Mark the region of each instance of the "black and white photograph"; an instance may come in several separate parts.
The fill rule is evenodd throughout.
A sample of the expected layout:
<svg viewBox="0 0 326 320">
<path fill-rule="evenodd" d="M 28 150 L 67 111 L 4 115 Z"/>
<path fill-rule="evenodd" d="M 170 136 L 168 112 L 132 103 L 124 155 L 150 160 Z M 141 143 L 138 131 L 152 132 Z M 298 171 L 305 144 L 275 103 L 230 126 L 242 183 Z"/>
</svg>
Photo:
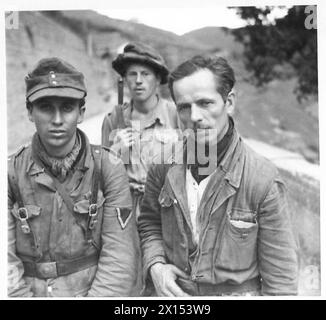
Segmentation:
<svg viewBox="0 0 326 320">
<path fill-rule="evenodd" d="M 208 0 L 153 5 L 150 1 L 112 3 L 106 2 L 59 5 L 27 6 L 4 6 L 2 13 L 5 28 L 3 42 L 3 101 L 7 115 L 3 118 L 2 187 L 3 225 L 1 273 L 5 273 L 2 294 L 4 299 L 118 298 L 123 299 L 200 298 L 221 299 L 302 298 L 319 299 L 323 297 L 322 257 L 325 235 L 321 206 L 321 121 L 320 98 L 324 93 L 320 73 L 322 38 L 321 20 L 323 5 L 314 3 L 265 3 L 257 1 L 219 4 Z"/>
</svg>

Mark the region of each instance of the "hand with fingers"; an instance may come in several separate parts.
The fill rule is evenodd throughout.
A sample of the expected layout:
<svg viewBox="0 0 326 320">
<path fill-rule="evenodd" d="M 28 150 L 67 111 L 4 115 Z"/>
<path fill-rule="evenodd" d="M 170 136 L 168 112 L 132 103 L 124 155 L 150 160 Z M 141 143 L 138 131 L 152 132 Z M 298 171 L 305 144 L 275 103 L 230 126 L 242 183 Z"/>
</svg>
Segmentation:
<svg viewBox="0 0 326 320">
<path fill-rule="evenodd" d="M 150 267 L 150 273 L 158 296 L 179 297 L 190 296 L 185 292 L 177 285 L 176 280 L 179 276 L 180 277 L 188 280 L 189 276 L 181 270 L 175 266 L 171 264 L 156 263 Z"/>
<path fill-rule="evenodd" d="M 131 127 L 127 127 L 127 128 L 119 130 L 116 134 L 113 140 L 113 144 L 111 147 L 113 150 L 121 154 L 122 153 L 124 152 L 135 143 L 135 138 L 133 134 L 133 131 Z"/>
</svg>

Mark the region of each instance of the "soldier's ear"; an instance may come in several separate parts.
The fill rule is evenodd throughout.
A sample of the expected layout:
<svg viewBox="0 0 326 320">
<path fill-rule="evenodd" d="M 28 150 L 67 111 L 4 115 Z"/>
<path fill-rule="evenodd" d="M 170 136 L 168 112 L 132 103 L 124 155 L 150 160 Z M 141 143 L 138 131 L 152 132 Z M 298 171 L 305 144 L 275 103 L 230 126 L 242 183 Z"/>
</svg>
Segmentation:
<svg viewBox="0 0 326 320">
<path fill-rule="evenodd" d="M 26 106 L 28 114 L 28 117 L 31 122 L 34 122 L 33 113 L 32 115 L 33 106 L 31 102 L 27 101 L 26 102 Z"/>
<path fill-rule="evenodd" d="M 158 85 L 159 86 L 161 84 L 162 78 L 160 73 L 156 72 L 156 77 Z"/>
<path fill-rule="evenodd" d="M 83 105 L 84 106 L 80 106 L 79 109 L 79 115 L 77 120 L 77 124 L 79 124 L 83 122 L 85 110 L 87 108 Z"/>
<path fill-rule="evenodd" d="M 231 91 L 230 91 L 227 97 L 226 102 L 225 104 L 227 109 L 227 113 L 230 115 L 232 115 L 235 109 L 235 94 L 233 90 Z"/>
</svg>

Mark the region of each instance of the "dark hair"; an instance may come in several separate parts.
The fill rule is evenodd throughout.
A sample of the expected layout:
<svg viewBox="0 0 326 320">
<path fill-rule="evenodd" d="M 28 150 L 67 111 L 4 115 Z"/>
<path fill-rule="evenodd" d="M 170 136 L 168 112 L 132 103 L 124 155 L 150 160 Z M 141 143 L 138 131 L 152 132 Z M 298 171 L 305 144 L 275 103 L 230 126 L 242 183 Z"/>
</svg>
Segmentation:
<svg viewBox="0 0 326 320">
<path fill-rule="evenodd" d="M 28 100 L 26 100 L 26 107 L 28 110 L 32 109 L 33 105 L 33 103 Z M 81 98 L 83 99 L 79 99 L 79 108 L 83 107 L 85 104 L 85 98 Z"/>
<path fill-rule="evenodd" d="M 207 56 L 203 56 L 197 55 L 178 66 L 170 75 L 168 80 L 168 84 L 172 98 L 174 101 L 173 84 L 174 82 L 191 75 L 197 71 L 203 69 L 207 69 L 211 71 L 214 75 L 216 77 L 217 91 L 222 97 L 225 102 L 229 93 L 232 89 L 235 83 L 235 78 L 233 68 L 228 64 L 227 60 L 221 57 Z"/>
</svg>

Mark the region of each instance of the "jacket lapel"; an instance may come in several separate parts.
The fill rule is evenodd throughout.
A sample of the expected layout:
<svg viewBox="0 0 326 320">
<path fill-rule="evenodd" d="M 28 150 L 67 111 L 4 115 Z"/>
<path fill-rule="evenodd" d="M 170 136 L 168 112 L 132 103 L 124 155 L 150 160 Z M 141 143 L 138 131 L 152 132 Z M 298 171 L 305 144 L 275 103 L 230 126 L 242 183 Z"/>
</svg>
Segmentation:
<svg viewBox="0 0 326 320">
<path fill-rule="evenodd" d="M 243 143 L 235 130 L 234 137 L 227 153 L 215 172 L 213 173 L 205 191 L 200 205 L 198 211 L 201 217 L 201 221 L 208 219 L 208 217 L 216 212 L 220 208 L 222 204 L 235 194 L 240 184 L 244 162 Z M 168 170 L 167 179 L 180 206 L 181 210 L 190 229 L 192 229 L 192 225 L 190 219 L 190 215 L 188 207 L 188 201 L 186 191 L 186 165 L 174 165 Z"/>
<path fill-rule="evenodd" d="M 186 174 L 185 169 L 187 168 L 183 165 L 174 165 L 176 166 L 172 166 L 168 172 L 167 176 L 167 180 L 170 185 L 175 197 L 179 204 L 182 213 L 191 231 L 192 227 L 188 205 L 188 201 L 186 191 Z"/>
<path fill-rule="evenodd" d="M 42 185 L 55 192 L 56 190 L 52 178 L 45 172 L 44 168 L 39 165 L 35 162 L 33 161 L 30 166 L 28 172 L 30 176 L 34 176 L 35 182 L 38 184 Z"/>
<path fill-rule="evenodd" d="M 209 216 L 215 213 L 220 208 L 222 204 L 232 196 L 235 194 L 236 190 L 232 185 L 230 185 L 228 181 L 224 178 L 219 184 L 214 186 L 212 190 L 207 190 L 208 194 L 212 192 L 209 191 L 213 191 L 213 196 L 214 198 L 209 209 L 207 207 L 205 211 L 209 213 Z M 216 190 L 215 193 L 213 190 Z"/>
<path fill-rule="evenodd" d="M 242 142 L 236 131 L 235 131 L 233 140 L 227 153 L 221 163 L 213 174 L 207 186 L 198 211 L 200 212 L 202 220 L 211 215 L 217 211 L 225 201 L 234 195 L 239 187 L 242 175 L 244 162 L 244 158 Z"/>
<path fill-rule="evenodd" d="M 215 213 L 227 199 L 234 195 L 239 187 L 242 175 L 245 157 L 243 151 L 242 141 L 237 139 L 237 143 L 233 150 L 232 154 L 229 154 L 228 156 L 218 169 L 212 178 L 216 178 L 212 181 L 214 181 L 209 189 L 207 187 L 207 195 L 212 194 L 215 198 L 212 203 L 212 206 L 209 211 L 210 215 Z"/>
</svg>

